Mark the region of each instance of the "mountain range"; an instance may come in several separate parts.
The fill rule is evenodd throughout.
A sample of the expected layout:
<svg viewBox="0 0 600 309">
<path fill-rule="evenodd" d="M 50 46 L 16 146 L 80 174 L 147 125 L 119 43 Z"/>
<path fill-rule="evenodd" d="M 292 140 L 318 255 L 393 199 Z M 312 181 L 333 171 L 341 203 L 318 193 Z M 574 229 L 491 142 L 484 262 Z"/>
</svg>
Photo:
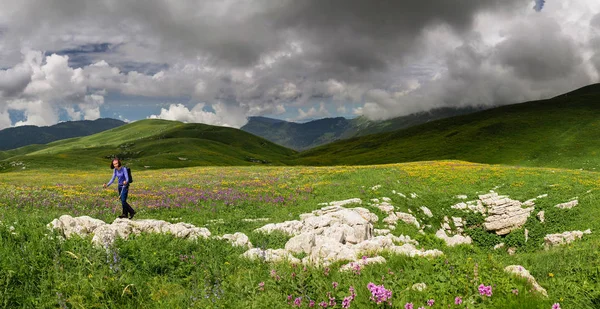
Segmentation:
<svg viewBox="0 0 600 309">
<path fill-rule="evenodd" d="M 13 149 L 33 144 L 46 144 L 55 141 L 68 138 L 90 135 L 117 127 L 127 123 L 119 120 L 107 118 L 101 118 L 95 120 L 69 121 L 50 126 L 41 126 L 43 127 L 29 125 L 7 128 L 0 131 L 0 150 L 6 150 Z"/>
<path fill-rule="evenodd" d="M 264 117 L 249 117 L 249 122 L 240 129 L 264 138 L 270 141 L 297 151 L 302 151 L 343 139 L 398 130 L 440 119 L 476 112 L 485 109 L 481 107 L 448 108 L 440 108 L 385 120 L 379 121 L 370 120 L 363 116 L 352 119 L 341 117 L 319 119 L 304 123 L 298 123 Z"/>
<path fill-rule="evenodd" d="M 267 140 L 275 135 L 262 137 L 237 129 L 154 119 L 138 121 L 88 136 L 71 138 L 52 142 L 44 145 L 38 144 L 0 152 L 0 171 L 20 169 L 78 165 L 83 168 L 93 168 L 104 165 L 115 156 L 126 160 L 129 165 L 138 168 L 168 168 L 203 165 L 354 165 L 379 164 L 442 159 L 461 160 L 480 163 L 594 170 L 600 165 L 600 84 L 594 84 L 553 98 L 502 106 L 431 121 L 382 133 L 364 134 L 397 125 L 394 121 L 367 124 L 360 129 L 351 126 L 343 118 L 322 119 L 305 124 L 297 124 L 265 118 L 254 119 L 251 125 L 264 131 L 282 132 L 293 131 L 307 138 L 304 142 L 295 144 L 307 147 L 327 136 L 338 140 L 299 152 Z M 281 132 L 280 138 L 292 141 Z M 350 136 L 353 129 L 354 137 L 340 138 Z"/>
</svg>

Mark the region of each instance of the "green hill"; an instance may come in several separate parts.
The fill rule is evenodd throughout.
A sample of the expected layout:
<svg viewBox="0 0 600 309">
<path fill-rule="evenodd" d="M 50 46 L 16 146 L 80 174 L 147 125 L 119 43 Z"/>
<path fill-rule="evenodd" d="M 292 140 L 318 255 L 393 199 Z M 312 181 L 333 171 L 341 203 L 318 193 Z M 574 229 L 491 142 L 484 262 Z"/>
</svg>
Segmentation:
<svg viewBox="0 0 600 309">
<path fill-rule="evenodd" d="M 43 145 L 33 145 L 12 150 L 0 152 L 0 171 L 28 168 L 60 167 L 95 168 L 109 164 L 109 159 L 116 156 L 126 161 L 129 166 L 140 168 L 168 168 L 207 165 L 236 165 L 281 164 L 283 160 L 296 152 L 237 129 L 199 124 L 186 124 L 179 122 L 163 120 L 142 120 L 93 135 L 62 140 Z"/>
<path fill-rule="evenodd" d="M 336 142 L 306 151 L 298 154 L 294 163 L 308 165 L 332 165 L 373 164 L 428 160 L 455 159 L 482 163 L 556 167 L 594 169 L 600 165 L 600 84 L 596 84 L 550 99 L 504 106 L 471 114 L 439 120 L 402 130 L 387 133 L 370 135 Z"/>
<path fill-rule="evenodd" d="M 95 120 L 69 121 L 56 124 L 57 125 L 39 127 L 31 125 L 7 128 L 0 131 L 0 150 L 8 150 L 35 144 L 44 144 L 58 140 L 75 137 L 85 136 L 97 133 L 117 127 L 125 124 L 125 122 L 119 120 L 107 118 L 101 118 Z"/>
</svg>

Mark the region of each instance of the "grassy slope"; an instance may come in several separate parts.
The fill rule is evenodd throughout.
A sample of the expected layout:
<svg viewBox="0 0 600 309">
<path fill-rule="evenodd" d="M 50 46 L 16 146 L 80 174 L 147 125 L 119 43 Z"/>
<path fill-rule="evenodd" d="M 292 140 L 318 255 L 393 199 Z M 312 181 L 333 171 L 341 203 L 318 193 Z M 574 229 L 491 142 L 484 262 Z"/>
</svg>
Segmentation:
<svg viewBox="0 0 600 309">
<path fill-rule="evenodd" d="M 313 149 L 299 154 L 295 163 L 311 165 L 362 164 L 375 164 L 427 160 L 454 159 L 483 163 L 593 169 L 600 164 L 600 89 L 597 86 L 552 99 L 505 106 L 468 115 L 445 119 L 414 127 L 389 133 L 371 135 L 338 142 Z"/>
<path fill-rule="evenodd" d="M 105 165 L 108 159 L 114 156 L 125 158 L 130 166 L 157 168 L 162 168 L 204 165 L 246 165 L 270 163 L 279 164 L 295 152 L 245 132 L 236 129 L 198 124 L 184 124 L 179 122 L 160 120 L 143 120 L 134 123 L 86 137 L 67 139 L 43 145 L 33 145 L 0 153 L 0 158 L 5 160 L 2 165 L 8 169 L 9 162 L 23 162 L 27 168 L 56 167 L 67 167 L 76 165 L 80 167 L 91 168 L 100 165 Z"/>
</svg>

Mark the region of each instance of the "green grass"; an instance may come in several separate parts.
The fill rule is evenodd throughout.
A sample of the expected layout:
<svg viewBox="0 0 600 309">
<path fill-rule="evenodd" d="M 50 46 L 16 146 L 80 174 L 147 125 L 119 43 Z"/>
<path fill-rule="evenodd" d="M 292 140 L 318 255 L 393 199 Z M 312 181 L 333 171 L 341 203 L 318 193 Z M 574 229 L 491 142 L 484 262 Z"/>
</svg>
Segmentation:
<svg viewBox="0 0 600 309">
<path fill-rule="evenodd" d="M 414 258 L 383 254 L 388 263 L 363 268 L 359 274 L 338 272 L 340 261 L 327 269 L 282 263 L 272 264 L 248 261 L 239 256 L 246 250 L 215 239 L 183 240 L 167 235 L 140 235 L 118 242 L 108 251 L 94 247 L 88 238 L 60 239 L 46 228 L 47 223 L 63 214 L 90 216 L 111 222 L 121 210 L 113 190 L 100 187 L 111 176 L 108 167 L 94 170 L 59 170 L 51 168 L 4 173 L 0 185 L 0 307 L 11 308 L 265 308 L 289 308 L 287 297 L 303 297 L 303 308 L 308 307 L 308 298 L 321 302 L 328 299 L 327 292 L 336 297 L 338 309 L 351 286 L 357 291 L 351 308 L 377 307 L 369 299 L 368 283 L 383 284 L 393 292 L 392 308 L 403 308 L 407 301 L 422 307 L 428 299 L 435 299 L 434 308 L 515 308 L 549 308 L 557 301 L 565 308 L 597 308 L 600 304 L 600 238 L 597 232 L 600 228 L 600 173 L 562 169 L 513 167 L 450 161 L 440 161 L 374 166 L 306 167 L 202 167 L 137 171 L 129 200 L 138 213 L 136 217 L 189 223 L 207 227 L 215 236 L 239 231 L 247 234 L 257 247 L 281 249 L 289 237 L 282 234 L 263 235 L 252 231 L 268 223 L 298 219 L 298 215 L 320 208 L 319 203 L 358 197 L 366 202 L 373 198 L 389 197 L 398 211 L 413 211 L 423 224 L 433 224 L 421 235 L 415 227 L 399 224 L 394 233 L 412 236 L 426 249 L 438 248 L 446 254 L 440 258 Z M 444 215 L 464 215 L 449 207 L 459 201 L 455 195 L 466 194 L 470 200 L 494 188 L 499 193 L 522 201 L 546 193 L 548 197 L 536 200 L 536 211 L 546 211 L 546 223 L 541 224 L 533 215 L 526 224 L 531 238 L 525 243 L 520 229 L 501 239 L 491 234 L 478 235 L 473 246 L 447 247 L 433 235 Z M 593 233 L 569 245 L 543 250 L 543 237 L 547 233 L 589 229 Z M 524 265 L 548 292 L 548 300 L 530 291 L 527 283 L 504 273 L 502 268 L 513 264 Z M 498 239 L 517 246 L 517 255 L 511 256 L 504 250 L 490 250 Z M 555 209 L 554 205 L 567 201 L 577 196 L 580 204 L 572 210 Z M 493 285 L 493 296 L 485 299 L 477 293 L 478 284 Z M 467 231 L 475 234 L 481 218 L 471 216 Z M 424 282 L 429 287 L 423 292 L 407 291 L 414 283 Z M 424 205 L 432 210 L 434 218 L 423 217 L 417 208 Z M 418 198 L 402 198 L 392 190 L 405 194 L 416 193 Z M 465 302 L 462 306 L 453 306 L 455 296 L 461 296 Z M 244 218 L 269 218 L 264 222 L 244 222 Z M 382 213 L 364 203 L 367 208 L 383 219 Z M 333 281 L 339 283 L 337 290 L 332 287 Z"/>
</svg>

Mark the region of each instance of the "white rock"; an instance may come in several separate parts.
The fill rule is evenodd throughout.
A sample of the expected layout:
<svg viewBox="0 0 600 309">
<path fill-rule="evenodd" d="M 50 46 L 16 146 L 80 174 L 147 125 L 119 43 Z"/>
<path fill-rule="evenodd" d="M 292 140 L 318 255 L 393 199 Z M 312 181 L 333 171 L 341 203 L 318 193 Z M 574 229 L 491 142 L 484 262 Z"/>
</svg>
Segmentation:
<svg viewBox="0 0 600 309">
<path fill-rule="evenodd" d="M 543 211 L 539 211 L 536 216 L 540 221 L 542 223 L 546 222 L 545 221 L 545 212 Z"/>
<path fill-rule="evenodd" d="M 222 239 L 228 240 L 233 246 L 240 247 L 244 247 L 253 248 L 252 244 L 249 240 L 248 236 L 243 233 L 239 232 L 237 232 L 233 234 L 226 234 L 222 236 Z"/>
<path fill-rule="evenodd" d="M 170 233 L 177 237 L 192 239 L 199 237 L 206 238 L 210 236 L 210 231 L 205 228 L 199 228 L 187 223 L 182 223 L 172 224 L 168 222 L 160 220 L 139 220 L 117 219 L 111 224 L 107 224 L 103 221 L 86 216 L 76 217 L 72 217 L 68 215 L 64 215 L 54 220 L 47 226 L 60 232 L 67 238 L 77 235 L 84 237 L 89 235 L 93 235 L 92 242 L 97 245 L 109 246 L 118 238 L 127 239 L 131 234 L 148 233 Z"/>
<path fill-rule="evenodd" d="M 547 291 L 541 286 L 537 283 L 536 279 L 530 274 L 528 270 L 526 270 L 523 266 L 519 265 L 509 265 L 504 268 L 504 271 L 508 273 L 513 274 L 519 277 L 525 278 L 530 285 L 532 286 L 533 290 L 534 290 L 542 294 L 543 296 L 548 297 Z"/>
<path fill-rule="evenodd" d="M 344 272 L 354 270 L 358 268 L 359 269 L 367 265 L 374 264 L 381 264 L 386 263 L 386 259 L 380 256 L 375 256 L 377 257 L 367 258 L 362 258 L 357 260 L 353 262 L 348 263 L 340 267 L 340 272 Z"/>
<path fill-rule="evenodd" d="M 430 209 L 425 206 L 421 206 L 420 208 L 426 216 L 430 218 L 434 216 L 433 215 Z"/>
<path fill-rule="evenodd" d="M 589 229 L 583 232 L 579 231 L 571 231 L 565 232 L 558 234 L 549 234 L 544 237 L 545 247 L 547 249 L 552 246 L 567 244 L 572 242 L 577 239 L 581 239 L 584 234 L 591 234 L 591 230 Z"/>
<path fill-rule="evenodd" d="M 419 229 L 420 229 L 420 225 L 418 221 L 413 215 L 406 213 L 400 212 L 396 212 L 395 214 L 398 218 L 400 220 L 408 224 L 410 224 L 414 225 Z"/>
<path fill-rule="evenodd" d="M 572 201 L 555 205 L 555 207 L 562 209 L 570 209 L 578 205 L 578 200 L 574 200 Z"/>
<path fill-rule="evenodd" d="M 469 236 L 455 235 L 451 237 L 449 237 L 444 229 L 441 229 L 436 232 L 436 237 L 437 237 L 445 241 L 447 245 L 451 247 L 462 244 L 471 244 L 472 240 Z"/>
</svg>

